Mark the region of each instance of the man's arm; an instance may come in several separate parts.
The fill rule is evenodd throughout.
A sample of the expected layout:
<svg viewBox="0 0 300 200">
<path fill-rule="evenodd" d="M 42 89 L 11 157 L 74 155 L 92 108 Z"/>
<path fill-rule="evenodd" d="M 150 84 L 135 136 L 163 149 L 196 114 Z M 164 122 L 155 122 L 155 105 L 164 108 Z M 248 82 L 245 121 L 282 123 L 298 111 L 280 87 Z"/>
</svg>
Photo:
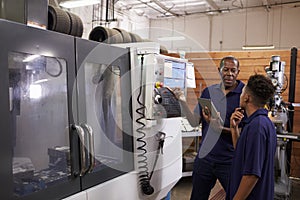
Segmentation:
<svg viewBox="0 0 300 200">
<path fill-rule="evenodd" d="M 190 110 L 187 104 L 185 95 L 184 95 L 183 91 L 179 88 L 174 88 L 174 90 L 173 90 L 169 88 L 169 89 L 174 95 L 178 100 L 180 104 L 181 108 L 181 110 L 186 117 L 192 127 L 196 127 L 199 126 L 200 120 L 201 120 L 200 113 L 198 114 L 195 113 Z"/>
<path fill-rule="evenodd" d="M 184 95 L 182 90 L 178 88 L 173 89 L 175 90 L 171 90 L 176 98 L 178 99 L 183 113 L 186 117 L 192 127 L 194 127 L 199 126 L 201 118 L 200 111 L 199 109 L 199 113 L 195 113 L 190 110 L 188 105 L 187 104 L 185 95 Z M 227 128 L 223 126 L 220 122 L 220 119 L 216 118 L 217 119 L 213 119 L 211 116 L 210 110 L 206 107 L 202 109 L 203 120 L 204 119 L 207 123 L 211 124 L 212 128 L 217 132 L 227 133 L 231 133 L 230 128 Z"/>
<path fill-rule="evenodd" d="M 182 90 L 178 88 L 173 89 L 175 90 L 170 89 L 171 92 L 173 92 L 174 96 L 178 99 L 183 113 L 186 117 L 192 127 L 195 127 L 199 125 L 200 123 L 201 117 L 200 113 L 195 113 L 190 110 L 187 104 L 185 95 L 184 94 Z M 231 133 L 231 132 L 230 128 L 225 127 L 221 124 L 220 119 L 216 118 L 217 119 L 213 119 L 211 116 L 210 110 L 206 107 L 202 109 L 202 114 L 204 119 L 207 123 L 211 124 L 212 128 L 217 132 L 227 133 Z M 204 111 L 206 110 L 207 112 Z"/>
<path fill-rule="evenodd" d="M 235 195 L 234 196 L 233 200 L 243 200 L 247 198 L 255 186 L 259 178 L 257 176 L 253 175 L 244 175 L 241 180 L 239 187 Z"/>
<path fill-rule="evenodd" d="M 240 136 L 240 128 L 239 130 L 238 126 L 233 127 L 232 125 L 231 127 L 230 130 L 231 128 L 232 141 L 234 149 L 236 148 L 236 144 L 238 139 Z"/>
<path fill-rule="evenodd" d="M 192 112 L 189 108 L 186 102 L 187 101 L 183 101 L 179 99 L 179 102 L 183 113 L 186 117 L 192 127 L 196 127 L 199 126 L 199 125 L 201 118 L 199 113 L 199 115 L 195 113 Z"/>
</svg>

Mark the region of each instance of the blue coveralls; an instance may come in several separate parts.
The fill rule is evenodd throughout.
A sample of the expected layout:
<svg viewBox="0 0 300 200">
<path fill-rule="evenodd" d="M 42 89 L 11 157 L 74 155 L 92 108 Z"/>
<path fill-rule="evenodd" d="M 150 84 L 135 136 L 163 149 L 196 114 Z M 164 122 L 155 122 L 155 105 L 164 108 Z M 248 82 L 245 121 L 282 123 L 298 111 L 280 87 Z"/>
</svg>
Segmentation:
<svg viewBox="0 0 300 200">
<path fill-rule="evenodd" d="M 217 179 L 218 179 L 226 192 L 231 164 L 233 156 L 234 148 L 233 149 L 231 134 L 227 133 L 217 133 L 207 124 L 202 115 L 202 109 L 199 103 L 193 111 L 201 115 L 202 131 L 202 138 L 198 154 L 194 162 L 193 175 L 193 187 L 191 196 L 191 200 L 208 200 L 211 190 L 214 186 Z M 240 97 L 244 85 L 241 81 L 237 80 L 238 84 L 234 90 L 225 95 L 221 87 L 221 84 L 216 84 L 208 87 L 203 90 L 201 97 L 211 99 L 222 118 L 224 122 L 224 127 L 230 127 L 230 118 L 236 107 L 239 107 Z"/>
<path fill-rule="evenodd" d="M 232 200 L 238 188 L 243 175 L 254 175 L 258 177 L 258 181 L 246 200 L 274 200 L 274 159 L 276 148 L 277 139 L 275 127 L 268 116 L 268 111 L 264 109 L 259 109 L 246 119 L 243 123 L 242 131 L 238 140 L 237 143 L 235 155 L 233 159 L 230 180 L 226 200 Z"/>
</svg>

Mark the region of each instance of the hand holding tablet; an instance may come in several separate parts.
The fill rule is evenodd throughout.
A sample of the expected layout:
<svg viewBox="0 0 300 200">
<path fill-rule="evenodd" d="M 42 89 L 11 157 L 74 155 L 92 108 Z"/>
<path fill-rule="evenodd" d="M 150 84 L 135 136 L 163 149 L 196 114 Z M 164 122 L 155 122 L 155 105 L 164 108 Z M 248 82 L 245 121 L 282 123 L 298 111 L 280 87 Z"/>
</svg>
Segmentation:
<svg viewBox="0 0 300 200">
<path fill-rule="evenodd" d="M 218 112 L 215 107 L 213 103 L 210 99 L 202 98 L 198 98 L 198 102 L 199 102 L 203 110 L 206 106 L 209 110 L 212 118 L 216 119 L 218 118 L 220 119 L 220 123 L 223 124 L 224 124 L 224 123 L 221 117 L 220 117 Z M 209 114 L 207 113 L 206 113 L 207 115 Z"/>
</svg>

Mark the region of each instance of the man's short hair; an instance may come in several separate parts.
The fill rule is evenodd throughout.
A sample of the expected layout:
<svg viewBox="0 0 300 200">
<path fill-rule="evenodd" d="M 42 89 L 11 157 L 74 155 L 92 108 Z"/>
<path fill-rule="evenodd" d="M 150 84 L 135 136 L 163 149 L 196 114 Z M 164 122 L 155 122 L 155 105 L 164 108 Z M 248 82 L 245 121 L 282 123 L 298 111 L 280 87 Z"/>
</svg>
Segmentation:
<svg viewBox="0 0 300 200">
<path fill-rule="evenodd" d="M 251 94 L 254 98 L 253 103 L 258 106 L 262 106 L 266 104 L 269 100 L 274 95 L 275 89 L 274 85 L 272 83 L 271 79 L 263 75 L 259 74 L 256 74 L 249 77 L 246 87 L 246 90 L 251 93 Z"/>
<path fill-rule="evenodd" d="M 225 61 L 228 60 L 233 61 L 237 66 L 238 69 L 239 67 L 239 63 L 238 59 L 232 56 L 225 56 L 227 57 L 223 57 L 220 62 L 220 68 L 221 70 L 224 66 Z"/>
</svg>

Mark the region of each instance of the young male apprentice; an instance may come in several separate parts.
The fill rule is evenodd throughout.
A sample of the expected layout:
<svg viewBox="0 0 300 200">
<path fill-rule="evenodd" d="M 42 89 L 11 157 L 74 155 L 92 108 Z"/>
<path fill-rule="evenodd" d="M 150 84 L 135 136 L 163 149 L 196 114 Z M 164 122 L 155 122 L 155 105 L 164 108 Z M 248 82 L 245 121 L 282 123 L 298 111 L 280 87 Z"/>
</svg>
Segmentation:
<svg viewBox="0 0 300 200">
<path fill-rule="evenodd" d="M 274 199 L 274 159 L 276 148 L 276 131 L 273 123 L 268 116 L 268 111 L 264 107 L 268 100 L 273 96 L 275 89 L 270 79 L 262 75 L 254 75 L 249 78 L 247 85 L 244 88 L 240 100 L 240 108 L 237 108 L 230 118 L 230 125 L 232 133 L 233 144 L 235 148 L 235 155 L 233 160 L 230 179 L 226 199 L 235 200 L 245 199 L 262 200 L 269 200 Z M 247 119 L 243 120 L 241 134 L 238 127 L 239 123 L 240 124 L 244 111 L 247 115 Z"/>
<path fill-rule="evenodd" d="M 208 108 L 202 109 L 200 104 L 197 105 L 194 112 L 190 111 L 183 93 L 180 89 L 176 88 L 173 91 L 180 103 L 182 111 L 187 118 L 191 126 L 195 127 L 202 123 L 202 138 L 199 150 L 194 162 L 193 173 L 193 185 L 191 197 L 191 200 L 208 200 L 212 187 L 214 187 L 217 178 L 226 192 L 234 148 L 232 144 L 232 140 L 230 132 L 230 116 L 239 105 L 240 95 L 244 86 L 244 85 L 241 81 L 237 80 L 238 75 L 240 71 L 239 66 L 239 62 L 235 57 L 227 56 L 220 61 L 219 72 L 222 80 L 221 83 L 212 85 L 204 89 L 201 95 L 201 98 L 211 99 L 224 123 L 225 124 L 220 124 L 220 120 L 212 118 L 209 112 L 206 115 L 204 111 Z"/>
</svg>

